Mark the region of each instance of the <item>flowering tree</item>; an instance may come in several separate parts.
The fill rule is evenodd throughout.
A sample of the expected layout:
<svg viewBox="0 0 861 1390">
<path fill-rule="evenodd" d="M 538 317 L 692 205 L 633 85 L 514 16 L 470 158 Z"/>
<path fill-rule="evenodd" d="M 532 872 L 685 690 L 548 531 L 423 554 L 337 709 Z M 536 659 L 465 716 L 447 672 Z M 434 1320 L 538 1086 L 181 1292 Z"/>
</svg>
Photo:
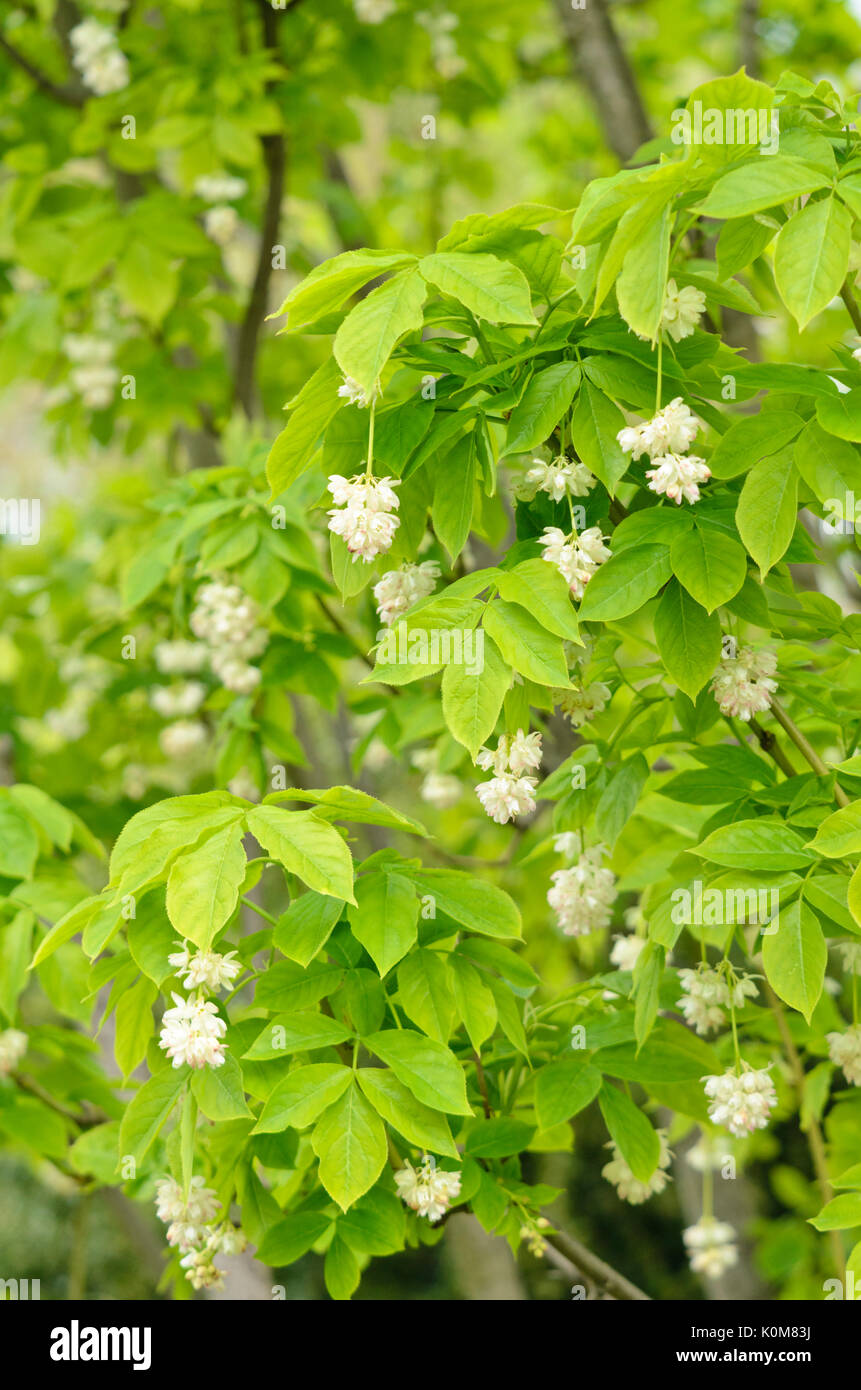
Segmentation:
<svg viewBox="0 0 861 1390">
<path fill-rule="evenodd" d="M 351 248 L 321 263 L 289 291 L 279 314 L 308 371 L 275 442 L 237 414 L 224 431 L 221 457 L 144 490 L 108 491 L 92 524 L 103 537 L 81 654 L 39 694 L 40 731 L 17 726 L 9 784 L 0 791 L 2 1132 L 92 1188 L 118 1186 L 165 1222 L 166 1282 L 178 1297 L 220 1283 L 222 1259 L 247 1248 L 276 1271 L 316 1250 L 332 1298 L 350 1298 L 370 1260 L 441 1240 L 451 1213 L 468 1210 L 488 1232 L 577 1271 L 578 1287 L 636 1299 L 645 1293 L 561 1225 L 536 1158 L 569 1151 L 587 1124 L 599 1124 L 618 1201 L 637 1206 L 664 1192 L 681 1153 L 700 1176 L 701 1203 L 678 1248 L 706 1281 L 737 1267 L 741 1233 L 716 1213 L 715 1180 L 772 1157 L 771 1130 L 791 1136 L 804 1224 L 784 1287 L 811 1299 L 861 1266 L 858 1148 L 861 1047 L 856 981 L 861 962 L 859 618 L 809 581 L 824 553 L 849 554 L 860 475 L 861 377 L 851 347 L 836 342 L 830 367 L 747 362 L 721 333 L 727 314 L 789 313 L 802 334 L 838 295 L 861 332 L 854 294 L 857 137 L 834 89 L 790 74 L 773 89 L 740 73 L 696 89 L 685 110 L 711 112 L 722 138 L 669 145 L 661 160 L 591 182 L 573 213 L 534 202 L 456 222 L 431 251 Z M 162 137 L 188 154 L 200 219 L 165 220 L 178 194 L 134 190 L 133 215 L 160 229 L 145 255 L 139 235 L 119 249 L 96 221 L 66 285 L 72 295 L 113 258 L 137 309 L 159 326 L 177 302 L 189 319 L 163 340 L 166 419 L 181 416 L 202 453 L 226 385 L 208 365 L 205 261 L 234 238 L 245 181 L 199 166 L 201 132 L 186 126 Z M 120 377 L 114 352 L 87 330 L 64 342 L 73 392 L 58 403 L 58 425 L 73 435 L 86 412 L 111 411 Z M 128 75 L 121 41 L 88 20 L 68 31 L 70 63 L 91 93 L 123 92 Z M 268 29 L 221 149 L 250 131 L 270 151 Z M 12 596 L 12 648 L 27 624 L 34 668 L 57 628 L 30 622 L 36 563 L 23 548 Z M 758 121 L 726 131 L 738 112 L 764 113 L 780 147 L 765 155 Z M 240 330 L 235 399 L 255 414 Z M 0 650 L 4 685 L 22 680 L 21 651 Z M 80 792 L 82 766 L 121 815 Z M 418 780 L 425 829 L 397 767 Z M 260 328 L 267 279 L 245 307 Z M 300 345 L 328 335 L 330 355 Z"/>
</svg>

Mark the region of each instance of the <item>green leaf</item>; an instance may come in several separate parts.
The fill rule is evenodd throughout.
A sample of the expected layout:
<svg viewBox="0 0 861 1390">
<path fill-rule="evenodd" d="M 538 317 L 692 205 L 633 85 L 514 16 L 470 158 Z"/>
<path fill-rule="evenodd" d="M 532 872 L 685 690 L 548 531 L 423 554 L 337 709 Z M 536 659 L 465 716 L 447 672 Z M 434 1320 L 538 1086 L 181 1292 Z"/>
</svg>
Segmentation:
<svg viewBox="0 0 861 1390">
<path fill-rule="evenodd" d="M 474 1158 L 498 1158 L 520 1153 L 527 1148 L 535 1132 L 535 1127 L 510 1116 L 498 1116 L 479 1120 L 469 1129 L 464 1150 L 467 1155 Z"/>
<path fill-rule="evenodd" d="M 419 904 L 414 885 L 401 875 L 375 871 L 356 881 L 356 904 L 348 913 L 352 933 L 372 958 L 381 976 L 385 975 L 406 953 L 416 940 Z"/>
<path fill-rule="evenodd" d="M 861 458 L 854 445 L 824 431 L 816 420 L 811 420 L 797 439 L 794 450 L 794 460 L 800 476 L 818 500 L 824 504 L 832 503 L 852 492 L 861 473 Z"/>
<path fill-rule="evenodd" d="M 422 327 L 426 287 L 419 270 L 413 269 L 398 274 L 374 290 L 350 311 L 338 330 L 333 345 L 334 355 L 344 375 L 355 380 L 369 396 L 374 389 L 383 369 L 399 339 L 409 332 L 417 331 Z"/>
<path fill-rule="evenodd" d="M 447 1042 L 452 1029 L 454 1018 L 454 1002 L 446 959 L 438 950 L 418 949 L 406 957 L 399 966 L 397 978 L 400 1002 L 407 1015 L 424 1033 L 442 1043 Z"/>
<path fill-rule="evenodd" d="M 842 439 L 853 442 L 861 442 L 861 388 L 854 388 L 847 393 L 819 398 L 816 405 L 817 417 L 824 430 Z"/>
<path fill-rule="evenodd" d="M 822 992 L 827 961 L 827 948 L 822 929 L 815 914 L 804 901 L 798 900 L 781 910 L 778 919 L 770 923 L 763 935 L 762 949 L 763 965 L 767 979 L 779 997 L 792 1008 L 802 1013 L 808 1023 Z"/>
<path fill-rule="evenodd" d="M 474 434 L 470 433 L 460 440 L 450 452 L 437 460 L 434 472 L 434 496 L 432 510 L 432 518 L 435 531 L 453 561 L 459 555 L 469 536 L 473 515 L 476 472 L 476 443 Z"/>
<path fill-rule="evenodd" d="M 658 1134 L 642 1111 L 622 1091 L 604 1081 L 599 1092 L 599 1106 L 609 1133 L 636 1178 L 642 1182 L 647 1182 L 656 1169 L 660 1155 L 660 1143 Z"/>
<path fill-rule="evenodd" d="M 353 904 L 353 865 L 349 849 L 340 834 L 315 812 L 288 811 L 280 807 L 265 804 L 253 808 L 247 815 L 248 829 L 254 834 L 269 856 L 317 892 Z"/>
<path fill-rule="evenodd" d="M 272 318 L 287 313 L 289 331 L 308 324 L 342 308 L 350 297 L 372 280 L 388 271 L 399 269 L 414 262 L 416 258 L 408 253 L 363 248 L 342 253 L 319 264 L 301 281 L 293 287 Z"/>
<path fill-rule="evenodd" d="M 511 678 L 511 672 L 504 662 L 496 645 L 487 634 L 483 632 L 483 659 L 480 670 L 473 669 L 478 663 L 471 665 L 449 663 L 444 669 L 441 683 L 442 711 L 447 727 L 455 739 L 467 748 L 473 758 L 492 733 L 496 725 Z"/>
<path fill-rule="evenodd" d="M 778 562 L 787 550 L 796 526 L 798 479 L 791 450 L 787 449 L 783 453 L 761 460 L 749 473 L 742 490 L 736 515 L 739 534 L 752 558 L 759 565 L 762 577 Z"/>
<path fill-rule="evenodd" d="M 778 290 L 801 330 L 838 295 L 847 275 L 853 216 L 847 208 L 833 196 L 818 202 L 809 202 L 788 220 L 780 230 L 774 247 L 774 273 Z"/>
<path fill-rule="evenodd" d="M 625 425 L 625 418 L 621 410 L 592 382 L 584 381 L 571 422 L 572 443 L 578 456 L 606 487 L 611 496 L 615 495 L 616 486 L 629 467 L 630 460 L 618 444 L 617 435 Z"/>
<path fill-rule="evenodd" d="M 497 1009 L 493 994 L 483 980 L 480 971 L 457 953 L 452 953 L 449 958 L 453 992 L 457 1014 L 463 1021 L 467 1034 L 474 1049 L 479 1053 L 482 1045 L 493 1032 L 497 1019 Z"/>
<path fill-rule="evenodd" d="M 571 362 L 562 362 L 538 371 L 532 378 L 521 399 L 512 412 L 509 421 L 505 449 L 505 455 L 524 453 L 543 444 L 549 437 L 571 406 L 581 377 L 579 365 Z"/>
<path fill-rule="evenodd" d="M 477 317 L 493 323 L 535 325 L 528 282 L 521 271 L 509 263 L 489 254 L 449 251 L 431 254 L 421 259 L 418 268 L 424 278 L 445 294 L 455 298 Z"/>
<path fill-rule="evenodd" d="M 156 985 L 147 976 L 141 976 L 131 988 L 122 994 L 117 1005 L 114 1055 L 123 1077 L 127 1079 L 145 1057 L 148 1043 L 154 1032 L 155 1026 L 152 1008 L 158 993 Z"/>
<path fill-rule="evenodd" d="M 601 1089 L 602 1081 L 600 1072 L 583 1058 L 571 1056 L 549 1063 L 536 1072 L 535 1085 L 535 1098 L 536 1112 L 541 1130 L 547 1130 L 570 1119 L 591 1103 Z"/>
<path fill-rule="evenodd" d="M 486 607 L 483 624 L 486 632 L 496 644 L 506 662 L 522 675 L 540 685 L 565 688 L 569 683 L 567 663 L 565 659 L 562 639 L 547 632 L 540 622 L 518 604 L 513 604 L 501 599 L 496 599 Z"/>
<path fill-rule="evenodd" d="M 595 823 L 597 832 L 601 840 L 613 846 L 636 808 L 639 798 L 650 772 L 648 762 L 642 754 L 637 753 L 622 763 L 601 795 L 595 813 Z"/>
<path fill-rule="evenodd" d="M 791 156 L 777 154 L 766 158 L 757 158 L 737 169 L 730 171 L 717 180 L 705 200 L 697 209 L 702 215 L 717 218 L 738 218 L 787 202 L 826 186 L 830 180 L 822 170 Z"/>
<path fill-rule="evenodd" d="M 332 1063 L 317 1063 L 297 1068 L 275 1087 L 266 1101 L 260 1117 L 252 1133 L 266 1133 L 281 1132 L 288 1128 L 302 1129 L 314 1122 L 324 1110 L 339 1098 L 350 1083 L 353 1074 L 348 1066 Z"/>
<path fill-rule="evenodd" d="M 439 1112 L 420 1102 L 404 1084 L 388 1069 L 372 1067 L 361 1067 L 356 1074 L 359 1084 L 370 1102 L 385 1121 L 389 1124 L 410 1143 L 430 1152 L 455 1158 L 459 1157 L 459 1152 L 452 1138 L 448 1122 Z"/>
<path fill-rule="evenodd" d="M 831 858 L 841 858 L 861 851 L 861 799 L 827 816 L 818 827 L 816 834 L 810 845 L 810 849 L 816 853 Z"/>
<path fill-rule="evenodd" d="M 324 1281 L 331 1298 L 336 1301 L 348 1301 L 359 1285 L 361 1276 L 358 1262 L 354 1253 L 344 1238 L 337 1231 L 326 1252 L 324 1263 Z"/>
<path fill-rule="evenodd" d="M 780 820 L 763 818 L 737 821 L 717 828 L 692 851 L 702 858 L 727 867 L 772 870 L 807 868 L 813 860 L 812 846 L 808 847 L 797 832 Z"/>
<path fill-rule="evenodd" d="M 322 1185 L 338 1204 L 345 1211 L 374 1184 L 385 1166 L 387 1157 L 386 1135 L 382 1121 L 355 1082 L 351 1082 L 344 1094 L 322 1114 L 312 1134 L 312 1145 L 320 1160 L 319 1175 Z"/>
<path fill-rule="evenodd" d="M 720 439 L 709 460 L 709 466 L 713 477 L 724 479 L 735 477 L 763 459 L 778 452 L 802 430 L 804 422 L 802 417 L 790 411 L 773 411 L 769 410 L 734 421 Z"/>
<path fill-rule="evenodd" d="M 331 419 L 343 404 L 337 393 L 342 377 L 333 358 L 328 358 L 308 380 L 291 405 L 287 424 L 274 441 L 267 460 L 266 471 L 273 498 L 279 496 L 309 467 Z"/>
<path fill-rule="evenodd" d="M 148 1080 L 134 1095 L 127 1108 L 121 1123 L 119 1143 L 120 1160 L 129 1155 L 140 1163 L 159 1133 L 185 1087 L 189 1074 L 186 1068 L 176 1069 L 171 1066 L 166 1066 Z"/>
<path fill-rule="evenodd" d="M 390 1067 L 395 1074 L 419 1101 L 433 1109 L 455 1114 L 472 1115 L 472 1110 L 467 1100 L 464 1073 L 453 1053 L 443 1045 L 410 1029 L 399 1029 L 375 1033 L 363 1039 L 364 1045 Z"/>
<path fill-rule="evenodd" d="M 380 1187 L 375 1187 L 354 1205 L 347 1214 L 340 1216 L 338 1220 L 338 1232 L 357 1253 L 371 1255 L 388 1255 L 403 1250 L 405 1236 L 406 1214 L 403 1204 L 395 1194 Z"/>
<path fill-rule="evenodd" d="M 861 1225 L 861 1193 L 854 1193 L 841 1194 L 829 1201 L 815 1217 L 808 1220 L 820 1232 L 851 1229 Z"/>
<path fill-rule="evenodd" d="M 408 870 L 408 874 L 421 896 L 430 898 L 436 908 L 470 931 L 486 936 L 507 939 L 520 939 L 522 925 L 519 910 L 509 895 L 489 882 L 458 870 L 440 869 Z"/>
<path fill-rule="evenodd" d="M 311 1011 L 279 1016 L 266 1025 L 256 1038 L 253 1044 L 243 1055 L 246 1060 L 269 1060 L 286 1057 L 291 1053 L 336 1046 L 352 1037 L 351 1031 L 345 1025 L 326 1015 Z"/>
<path fill-rule="evenodd" d="M 747 571 L 746 557 L 743 548 L 735 540 L 714 528 L 707 527 L 695 529 L 677 537 L 671 546 L 670 557 L 673 572 L 690 595 L 710 613 L 733 597 L 743 585 Z"/>
<path fill-rule="evenodd" d="M 289 1266 L 309 1251 L 328 1231 L 333 1223 L 331 1217 L 324 1212 L 308 1210 L 294 1213 L 273 1225 L 265 1234 L 256 1256 L 266 1265 L 277 1267 Z"/>
<path fill-rule="evenodd" d="M 192 1075 L 191 1090 L 203 1114 L 211 1121 L 226 1121 L 248 1118 L 250 1113 L 245 1097 L 241 1069 L 234 1055 L 228 1050 L 220 1067 L 207 1066 Z"/>
<path fill-rule="evenodd" d="M 671 229 L 674 216 L 674 209 L 668 203 L 650 222 L 628 251 L 616 283 L 616 289 L 619 311 L 632 331 L 642 337 L 655 342 L 660 325 L 666 296 Z"/>
<path fill-rule="evenodd" d="M 0 794 L 0 875 L 10 878 L 22 879 L 31 878 L 39 852 L 39 842 L 37 833 L 24 811 L 11 800 L 4 788 L 4 794 Z"/>
<path fill-rule="evenodd" d="M 319 1000 L 332 994 L 339 987 L 344 969 L 338 964 L 326 961 L 317 962 L 306 968 L 290 961 L 283 961 L 271 965 L 256 983 L 254 1001 L 255 1007 L 272 1012 L 293 1012 L 302 1010 L 316 1004 Z"/>
<path fill-rule="evenodd" d="M 273 934 L 273 942 L 277 949 L 303 967 L 307 966 L 325 944 L 339 919 L 344 906 L 341 900 L 310 891 L 293 900 L 288 909 L 279 919 Z"/>
<path fill-rule="evenodd" d="M 512 570 L 498 572 L 497 587 L 503 599 L 518 604 L 536 618 L 545 629 L 565 640 L 580 643 L 577 613 L 572 604 L 569 587 L 559 572 L 542 558 L 536 557 L 520 562 Z"/>
<path fill-rule="evenodd" d="M 579 611 L 581 621 L 616 620 L 638 611 L 670 578 L 672 573 L 669 547 L 665 545 L 645 544 L 632 546 L 612 555 L 589 580 Z"/>
<path fill-rule="evenodd" d="M 172 865 L 167 883 L 166 906 L 168 916 L 181 937 L 191 940 L 203 951 L 208 950 L 218 933 L 229 920 L 236 908 L 246 869 L 246 858 L 243 846 L 243 826 L 239 820 L 209 836 L 201 845 L 179 856 Z"/>
<path fill-rule="evenodd" d="M 317 808 L 317 815 L 328 819 L 385 826 L 425 837 L 428 833 L 421 823 L 402 812 L 386 805 L 367 793 L 350 786 L 335 786 L 324 790 L 310 789 L 291 789 L 273 794 L 266 802 L 275 802 L 286 799 L 313 802 Z"/>
<path fill-rule="evenodd" d="M 720 622 L 715 614 L 709 614 L 674 579 L 667 586 L 655 612 L 654 629 L 660 657 L 670 677 L 693 701 L 717 667 L 721 652 L 721 633 Z"/>
</svg>

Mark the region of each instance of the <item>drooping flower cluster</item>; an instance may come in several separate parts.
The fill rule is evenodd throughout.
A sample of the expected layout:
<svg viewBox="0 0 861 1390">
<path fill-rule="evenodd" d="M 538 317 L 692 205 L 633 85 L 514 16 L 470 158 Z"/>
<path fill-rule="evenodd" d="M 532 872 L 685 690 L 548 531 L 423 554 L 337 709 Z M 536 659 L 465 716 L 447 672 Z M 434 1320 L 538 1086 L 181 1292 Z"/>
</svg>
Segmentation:
<svg viewBox="0 0 861 1390">
<path fill-rule="evenodd" d="M 587 584 L 597 570 L 611 555 L 599 527 L 591 527 L 579 533 L 575 531 L 567 535 L 558 527 L 546 527 L 538 542 L 544 549 L 543 559 L 556 567 L 563 576 L 574 598 L 579 601 L 582 597 Z"/>
<path fill-rule="evenodd" d="M 558 456 L 548 463 L 539 458 L 533 458 L 531 467 L 526 474 L 526 482 L 534 487 L 535 491 L 545 492 L 555 501 L 561 501 L 566 495 L 577 496 L 585 496 L 596 484 L 596 478 L 582 461 L 572 460 L 563 454 Z"/>
<path fill-rule="evenodd" d="M 417 564 L 405 564 L 399 569 L 386 572 L 373 588 L 373 594 L 377 604 L 378 616 L 385 626 L 390 626 L 415 603 L 432 593 L 440 574 L 439 565 L 434 561 L 425 561 Z"/>
<path fill-rule="evenodd" d="M 861 1025 L 855 1024 L 842 1033 L 833 1032 L 826 1035 L 831 1060 L 842 1069 L 847 1081 L 853 1086 L 861 1086 Z"/>
<path fill-rule="evenodd" d="M 229 987 L 240 972 L 242 967 L 235 950 L 223 955 L 211 950 L 194 952 L 188 942 L 180 942 L 178 951 L 168 956 L 168 960 L 177 975 L 184 978 L 185 987 L 190 990 L 201 989 L 210 993 L 216 993 L 223 988 Z"/>
<path fill-rule="evenodd" d="M 246 180 L 226 173 L 217 174 L 203 175 L 197 178 L 194 184 L 194 192 L 206 201 L 212 203 L 228 203 L 243 197 L 247 189 Z"/>
<path fill-rule="evenodd" d="M 436 749 L 430 748 L 417 751 L 413 756 L 413 764 L 425 774 L 420 789 L 421 799 L 441 810 L 450 808 L 460 800 L 464 789 L 458 776 L 441 771 L 439 767 L 439 758 Z"/>
<path fill-rule="evenodd" d="M 777 657 L 775 652 L 769 649 L 755 650 L 747 646 L 740 649 L 735 658 L 724 657 L 712 680 L 711 688 L 723 714 L 749 721 L 753 715 L 767 711 L 778 685 L 773 678 L 777 669 Z"/>
<path fill-rule="evenodd" d="M 376 382 L 370 392 L 365 390 L 355 379 L 349 376 L 345 376 L 342 385 L 338 387 L 337 395 L 345 400 L 351 405 L 355 405 L 361 408 L 366 408 L 375 400 L 380 397 L 382 393 L 380 385 Z"/>
<path fill-rule="evenodd" d="M 360 22 L 372 25 L 376 25 L 382 23 L 394 13 L 397 7 L 394 0 L 353 0 L 356 17 Z"/>
<path fill-rule="evenodd" d="M 743 1063 L 741 1074 L 730 1068 L 725 1073 L 704 1078 L 706 1096 L 711 1102 L 708 1112 L 711 1122 L 724 1127 L 737 1137 L 743 1137 L 768 1125 L 771 1110 L 777 1103 L 776 1091 L 768 1068 L 756 1070 Z"/>
<path fill-rule="evenodd" d="M 451 1204 L 459 1195 L 461 1187 L 461 1173 L 437 1168 L 435 1157 L 425 1154 L 416 1169 L 407 1159 L 404 1167 L 396 1172 L 394 1176 L 399 1195 L 407 1206 L 432 1223 L 438 1221 L 445 1213 Z"/>
<path fill-rule="evenodd" d="M 200 681 L 183 681 L 170 686 L 155 685 L 150 692 L 150 703 L 155 712 L 165 719 L 175 719 L 185 717 L 196 713 L 206 695 L 206 688 Z"/>
<path fill-rule="evenodd" d="M 738 1248 L 736 1242 L 736 1233 L 733 1227 L 712 1217 L 703 1216 L 697 1223 L 682 1232 L 692 1271 L 715 1279 L 738 1262 Z"/>
<path fill-rule="evenodd" d="M 70 379 L 76 391 L 80 394 L 83 404 L 93 410 L 105 409 L 112 403 L 120 377 L 119 369 L 114 365 L 115 346 L 109 339 L 87 335 L 67 334 L 63 340 L 63 349 L 72 366 Z"/>
<path fill-rule="evenodd" d="M 681 969 L 678 973 L 683 996 L 677 1003 L 688 1022 L 692 1024 L 699 1035 L 706 1036 L 724 1026 L 726 1022 L 725 1009 L 743 1007 L 745 998 L 755 998 L 758 992 L 757 984 L 748 976 L 737 976 L 731 985 L 724 975 L 709 967 L 702 965 L 695 969 Z"/>
<path fill-rule="evenodd" d="M 367 563 L 389 550 L 399 523 L 399 518 L 393 514 L 399 506 L 399 500 L 394 490 L 401 481 L 387 477 L 379 478 L 366 474 L 357 474 L 351 480 L 336 474 L 329 477 L 328 486 L 336 507 L 329 510 L 329 530 L 343 539 L 355 562 L 360 558 Z"/>
<path fill-rule="evenodd" d="M 194 634 L 208 645 L 210 665 L 224 687 L 236 694 L 245 695 L 253 693 L 261 679 L 261 670 L 250 663 L 265 650 L 269 640 L 267 630 L 258 624 L 259 611 L 256 603 L 237 585 L 216 580 L 203 585 L 196 594 L 196 605 L 190 617 L 190 626 Z"/>
<path fill-rule="evenodd" d="M 200 671 L 206 663 L 208 655 L 206 646 L 200 642 L 194 642 L 184 639 L 159 642 L 154 649 L 154 657 L 157 668 L 161 673 L 170 675 L 185 674 L 194 674 Z"/>
<path fill-rule="evenodd" d="M 171 1059 L 173 1067 L 177 1069 L 186 1063 L 193 1069 L 199 1070 L 207 1066 L 218 1068 L 224 1064 L 226 1046 L 222 1040 L 226 1032 L 227 1025 L 219 1015 L 216 1004 L 206 1000 L 202 993 L 185 998 L 173 992 L 174 1007 L 164 1012 L 159 1045 Z"/>
<path fill-rule="evenodd" d="M 28 1040 L 26 1034 L 19 1030 L 12 1028 L 0 1032 L 0 1075 L 6 1075 L 15 1069 L 27 1051 Z"/>
<path fill-rule="evenodd" d="M 646 938 L 635 934 L 619 934 L 614 937 L 614 944 L 610 952 L 610 960 L 620 971 L 632 971 L 640 955 L 646 944 Z"/>
<path fill-rule="evenodd" d="M 569 721 L 574 728 L 578 728 L 589 722 L 594 716 L 604 710 L 611 696 L 609 688 L 603 682 L 592 682 L 587 685 L 558 692 L 557 702 L 561 712 Z"/>
<path fill-rule="evenodd" d="M 602 1176 L 616 1187 L 618 1197 L 632 1205 L 640 1205 L 653 1195 L 664 1190 L 671 1178 L 667 1170 L 673 1157 L 668 1145 L 666 1130 L 660 1129 L 656 1131 L 659 1138 L 660 1152 L 657 1168 L 646 1182 L 637 1179 L 615 1142 L 611 1141 L 605 1146 L 612 1150 L 612 1158 L 602 1169 Z"/>
<path fill-rule="evenodd" d="M 605 846 L 599 844 L 583 851 L 580 835 L 570 831 L 564 838 L 563 852 L 576 856 L 576 863 L 551 875 L 553 886 L 548 892 L 547 901 L 557 916 L 557 925 L 565 935 L 580 936 L 606 927 L 610 924 L 616 893 L 616 879 L 611 870 L 602 867 L 601 861 L 607 852 Z M 557 847 L 563 838 L 558 836 Z"/>
<path fill-rule="evenodd" d="M 636 426 L 627 426 L 618 433 L 617 440 L 621 448 L 636 460 L 643 454 L 648 455 L 653 465 L 646 473 L 649 489 L 659 495 L 665 495 L 679 505 L 685 500 L 692 504 L 700 498 L 699 484 L 706 482 L 712 474 L 702 458 L 685 453 L 699 429 L 699 421 L 678 396 L 648 421 Z"/>
<path fill-rule="evenodd" d="M 850 974 L 861 974 L 861 941 L 853 940 L 833 943 L 833 947 L 841 957 L 844 970 Z"/>
<path fill-rule="evenodd" d="M 503 734 L 498 740 L 496 752 L 484 747 L 479 752 L 475 761 L 483 770 L 492 770 L 494 775 L 491 779 L 476 786 L 476 793 L 486 813 L 498 824 L 503 824 L 519 816 L 528 814 L 535 809 L 535 790 L 538 779 L 524 774 L 539 767 L 541 760 L 541 734 L 537 733 L 526 734 L 519 728 L 513 738 Z"/>
<path fill-rule="evenodd" d="M 237 210 L 231 204 L 223 203 L 207 209 L 203 216 L 204 228 L 207 236 L 220 247 L 228 246 L 235 238 L 239 228 L 240 220 Z"/>
<path fill-rule="evenodd" d="M 169 1176 L 156 1182 L 156 1208 L 159 1219 L 168 1224 L 167 1241 L 184 1253 L 179 1263 L 186 1271 L 186 1277 L 194 1289 L 223 1287 L 223 1276 L 214 1263 L 214 1255 L 219 1252 L 228 1255 L 240 1253 L 247 1244 L 244 1233 L 229 1222 L 215 1224 L 221 1204 L 213 1190 L 206 1188 L 202 1177 L 196 1176 L 191 1179 L 187 1202 L 181 1185 Z"/>
<path fill-rule="evenodd" d="M 166 757 L 179 762 L 186 762 L 192 759 L 207 746 L 209 735 L 205 724 L 198 720 L 182 719 L 169 724 L 159 732 L 159 746 Z"/>
<path fill-rule="evenodd" d="M 526 1245 L 531 1254 L 536 1258 L 544 1258 L 548 1243 L 543 1232 L 549 1228 L 551 1223 L 546 1217 L 538 1217 L 534 1220 L 530 1220 L 520 1228 L 520 1238 Z"/>
<path fill-rule="evenodd" d="M 678 289 L 675 279 L 670 278 L 667 283 L 660 327 L 661 331 L 666 333 L 676 342 L 692 335 L 706 306 L 705 294 L 697 288 L 689 286 Z"/>
<path fill-rule="evenodd" d="M 426 29 L 430 37 L 432 56 L 436 70 L 444 80 L 451 80 L 460 75 L 467 66 L 467 62 L 458 49 L 454 33 L 459 25 L 459 17 L 450 11 L 420 11 L 415 14 L 416 22 Z"/>
<path fill-rule="evenodd" d="M 83 21 L 70 30 L 69 37 L 72 49 L 72 62 L 78 70 L 85 85 L 99 97 L 125 88 L 129 81 L 128 61 L 118 46 L 116 37 L 111 29 L 95 20 L 90 18 Z"/>
</svg>

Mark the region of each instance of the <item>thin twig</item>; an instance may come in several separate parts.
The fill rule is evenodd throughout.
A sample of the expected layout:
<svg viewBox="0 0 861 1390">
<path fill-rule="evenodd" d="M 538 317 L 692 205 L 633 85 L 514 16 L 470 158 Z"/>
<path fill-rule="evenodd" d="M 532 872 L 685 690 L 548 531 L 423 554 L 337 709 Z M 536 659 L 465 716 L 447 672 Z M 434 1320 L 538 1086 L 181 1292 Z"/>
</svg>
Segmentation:
<svg viewBox="0 0 861 1390">
<path fill-rule="evenodd" d="M 778 700 L 773 698 L 770 706 L 772 714 L 818 776 L 826 778 L 829 774 L 828 768 L 804 734 L 798 727 Z M 850 799 L 841 787 L 835 782 L 834 793 L 835 799 L 841 807 L 849 806 Z"/>
<path fill-rule="evenodd" d="M 65 105 L 79 108 L 84 105 L 85 98 L 83 94 L 68 86 L 62 86 L 54 82 L 0 34 L 0 49 L 29 76 L 38 86 L 55 100 Z"/>
<path fill-rule="evenodd" d="M 651 1301 L 650 1296 L 630 1281 L 623 1275 L 565 1232 L 555 1230 L 549 1233 L 542 1231 L 542 1238 L 588 1279 L 616 1299 L 627 1301 Z"/>
</svg>

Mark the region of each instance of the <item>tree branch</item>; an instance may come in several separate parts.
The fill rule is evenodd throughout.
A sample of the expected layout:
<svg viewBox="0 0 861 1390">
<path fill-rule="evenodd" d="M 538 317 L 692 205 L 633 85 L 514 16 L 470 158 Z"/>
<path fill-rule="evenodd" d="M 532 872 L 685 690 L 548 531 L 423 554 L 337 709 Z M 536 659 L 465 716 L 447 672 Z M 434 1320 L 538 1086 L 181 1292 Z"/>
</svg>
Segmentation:
<svg viewBox="0 0 861 1390">
<path fill-rule="evenodd" d="M 580 1273 L 615 1299 L 627 1301 L 651 1301 L 650 1296 L 568 1234 L 557 1230 L 551 1232 L 541 1231 L 542 1237 L 556 1252 L 563 1257 L 575 1274 Z"/>
<path fill-rule="evenodd" d="M 773 698 L 770 706 L 772 714 L 818 776 L 825 777 L 829 775 L 829 770 L 804 734 L 797 726 L 777 699 Z M 850 805 L 850 799 L 841 787 L 835 781 L 834 796 L 839 806 L 844 807 Z"/>
<path fill-rule="evenodd" d="M 7 40 L 4 36 L 0 35 L 0 49 L 32 79 L 34 83 L 54 99 L 62 104 L 77 108 L 83 106 L 85 98 L 81 92 L 70 86 L 61 86 L 48 77 Z"/>
<path fill-rule="evenodd" d="M 605 0 L 589 0 L 585 8 L 573 10 L 569 0 L 554 0 L 573 71 L 589 92 L 594 110 L 608 144 L 621 163 L 627 163 L 639 147 L 654 136 L 629 62 L 607 9 Z"/>
</svg>

